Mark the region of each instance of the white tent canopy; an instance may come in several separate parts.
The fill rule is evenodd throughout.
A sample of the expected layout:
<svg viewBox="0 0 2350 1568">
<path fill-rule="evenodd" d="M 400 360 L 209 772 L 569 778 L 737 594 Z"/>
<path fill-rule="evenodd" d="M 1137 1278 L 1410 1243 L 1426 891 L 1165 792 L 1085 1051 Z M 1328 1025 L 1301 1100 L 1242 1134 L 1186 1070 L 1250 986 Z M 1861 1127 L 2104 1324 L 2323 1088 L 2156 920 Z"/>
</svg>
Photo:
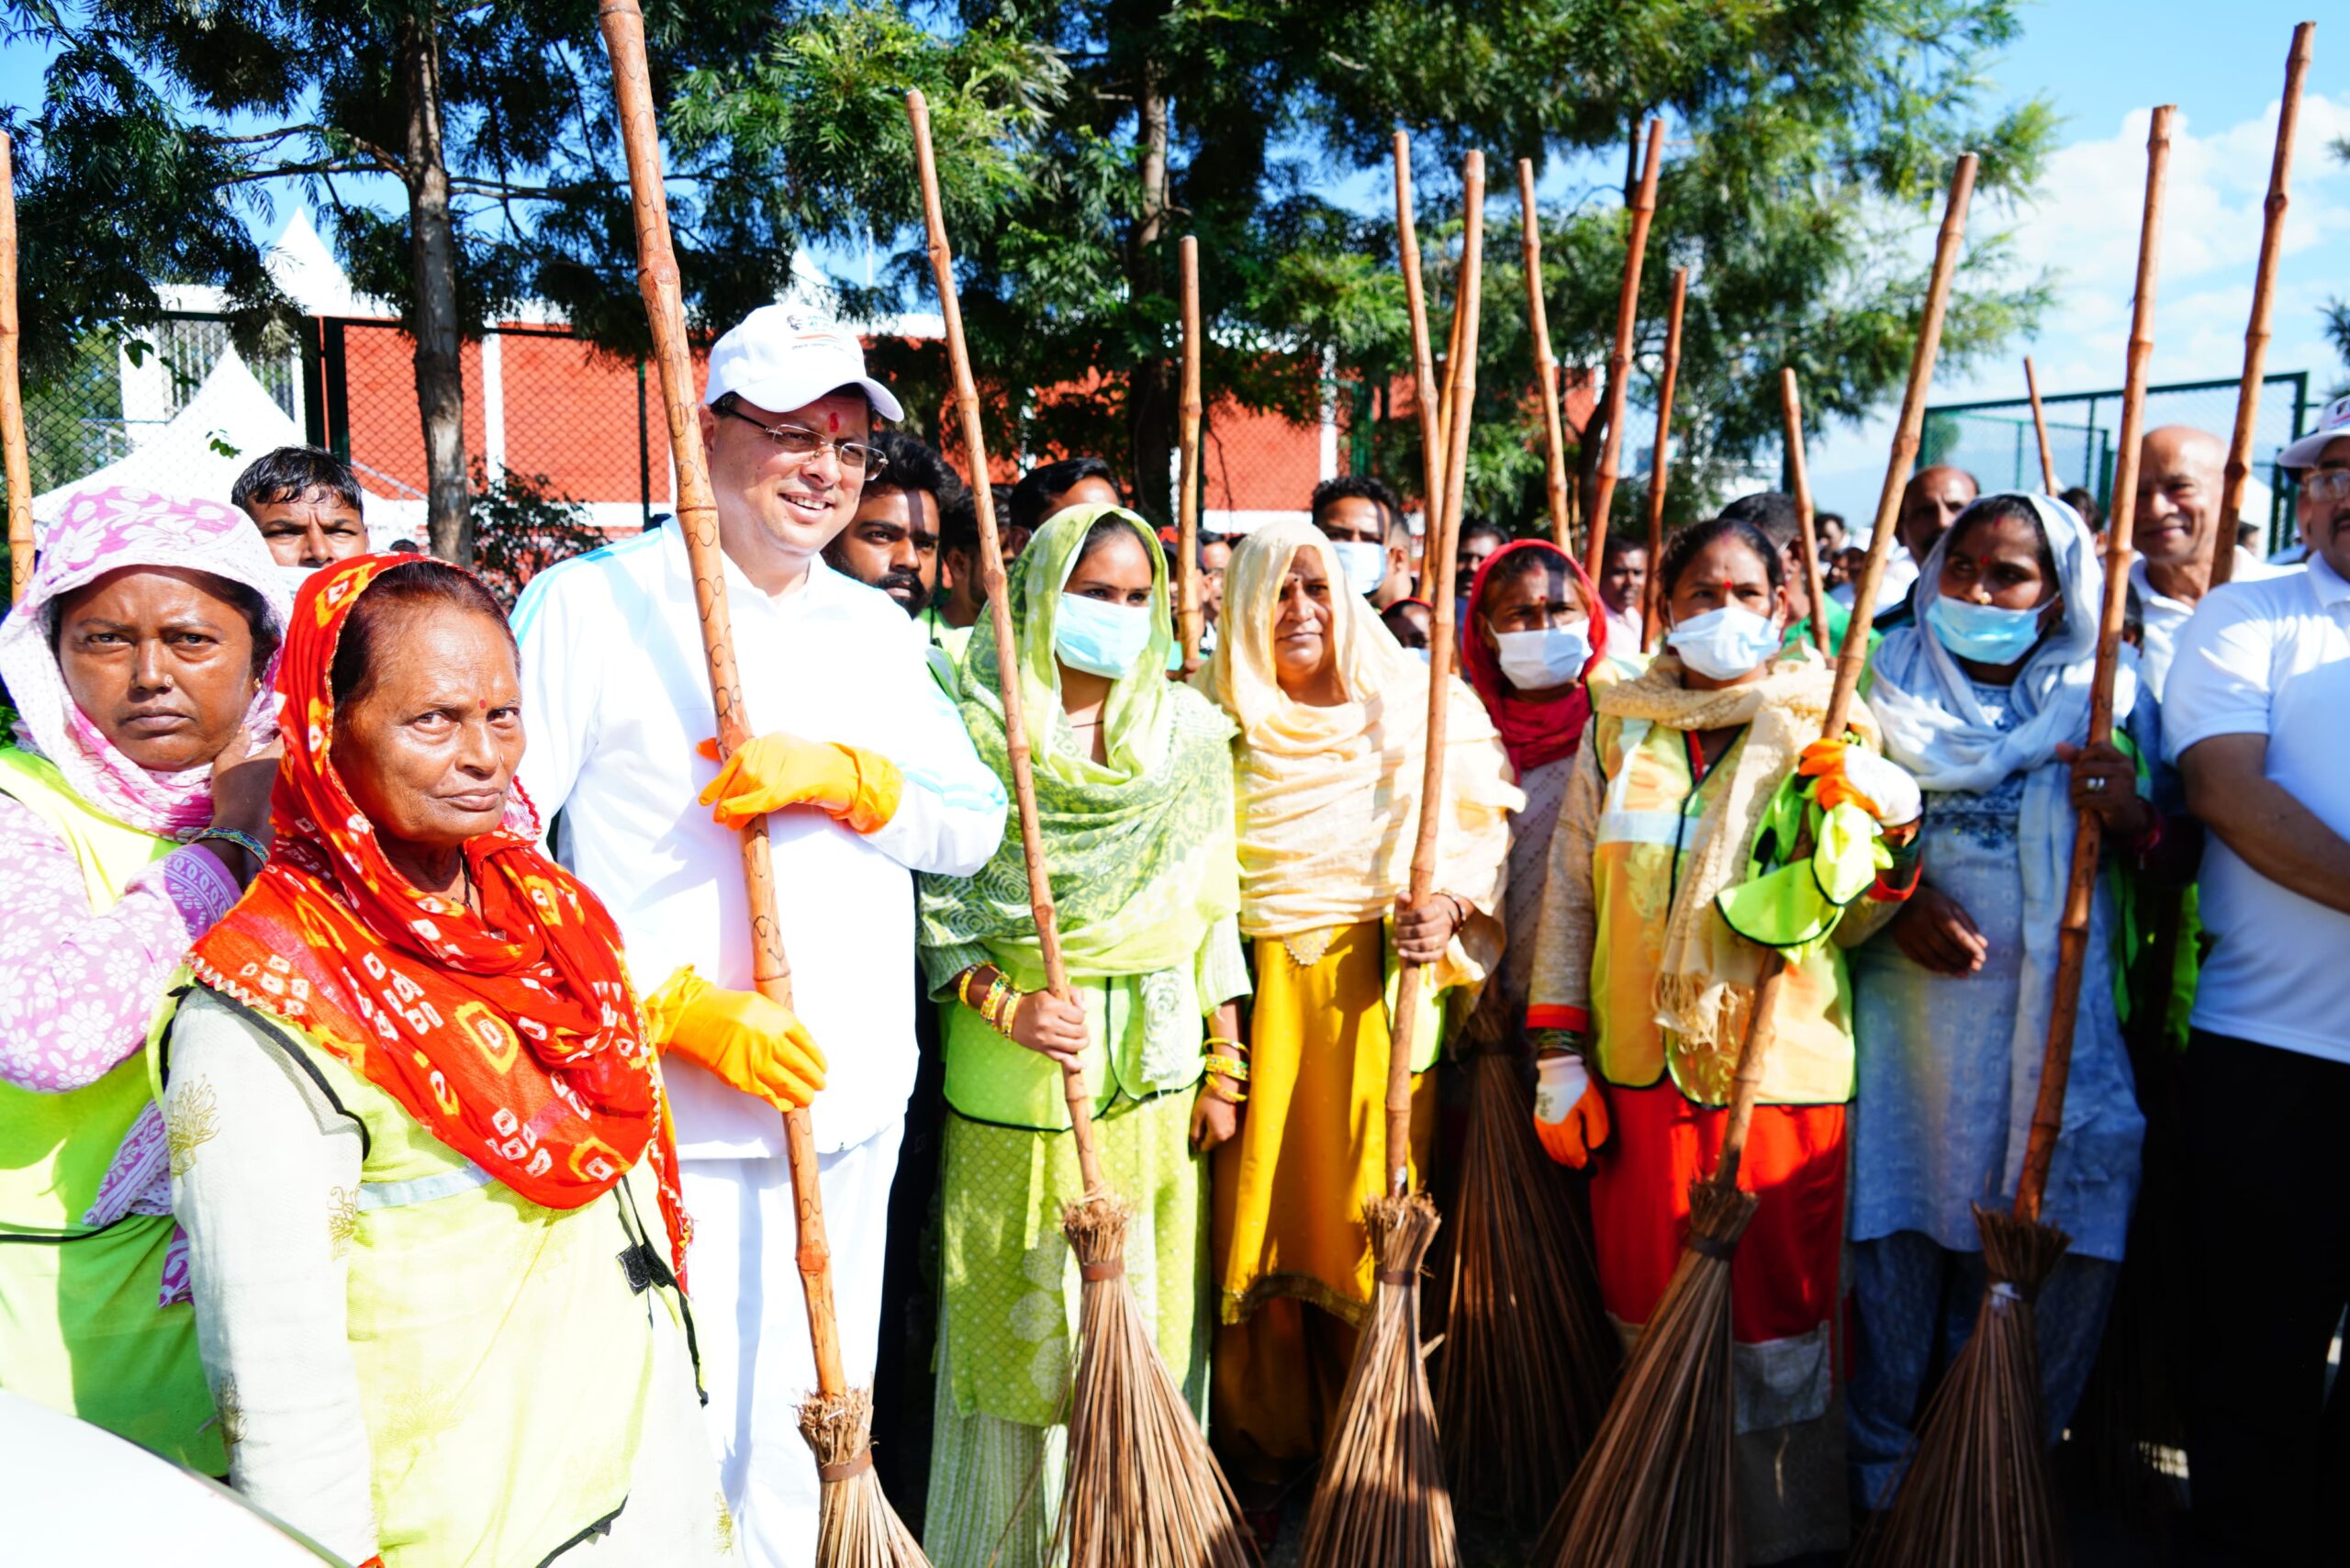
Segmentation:
<svg viewBox="0 0 2350 1568">
<path fill-rule="evenodd" d="M 258 380 L 233 347 L 225 350 L 185 407 L 160 429 L 152 429 L 126 456 L 33 498 L 35 522 L 44 529 L 58 518 L 68 497 L 78 490 L 120 487 L 206 498 L 228 505 L 235 480 L 253 460 L 275 447 L 305 444 L 306 435 Z M 422 503 L 388 501 L 363 491 L 363 510 L 372 537 L 378 544 L 421 525 Z"/>
</svg>

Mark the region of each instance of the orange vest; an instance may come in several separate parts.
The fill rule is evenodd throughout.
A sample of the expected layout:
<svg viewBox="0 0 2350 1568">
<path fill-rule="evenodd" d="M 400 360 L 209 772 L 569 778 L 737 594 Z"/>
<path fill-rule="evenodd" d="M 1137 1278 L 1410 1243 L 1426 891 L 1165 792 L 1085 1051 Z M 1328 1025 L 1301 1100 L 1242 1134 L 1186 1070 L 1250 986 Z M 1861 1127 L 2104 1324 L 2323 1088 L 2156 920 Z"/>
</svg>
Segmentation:
<svg viewBox="0 0 2350 1568">
<path fill-rule="evenodd" d="M 1628 1087 L 1653 1086 L 1669 1070 L 1673 1082 L 1694 1103 L 1721 1106 L 1730 1099 L 1739 1041 L 1695 1047 L 1656 1024 L 1653 995 L 1672 901 L 1714 795 L 1727 787 L 1746 738 L 1741 734 L 1701 780 L 1693 768 L 1690 738 L 1684 732 L 1604 714 L 1597 716 L 1591 739 L 1606 786 L 1595 839 L 1593 874 L 1595 936 L 1590 974 L 1591 1058 L 1606 1081 Z M 1832 946 L 1791 967 L 1762 1079 L 1762 1101 L 1787 1104 L 1843 1103 L 1854 1087 L 1851 997 L 1843 955 Z"/>
</svg>

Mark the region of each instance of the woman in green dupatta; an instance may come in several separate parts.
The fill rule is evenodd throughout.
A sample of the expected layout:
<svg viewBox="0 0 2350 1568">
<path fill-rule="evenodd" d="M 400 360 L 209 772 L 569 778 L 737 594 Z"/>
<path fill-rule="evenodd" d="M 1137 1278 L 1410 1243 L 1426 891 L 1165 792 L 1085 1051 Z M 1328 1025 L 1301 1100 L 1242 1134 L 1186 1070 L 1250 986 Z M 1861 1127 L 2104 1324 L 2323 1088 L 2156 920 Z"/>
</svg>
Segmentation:
<svg viewBox="0 0 2350 1568">
<path fill-rule="evenodd" d="M 1083 1194 L 1062 1086 L 1062 1062 L 1080 1061 L 1092 1093 L 1106 1182 L 1135 1210 L 1125 1238 L 1128 1278 L 1154 1325 L 1158 1348 L 1197 1412 L 1204 1410 L 1210 1332 L 1204 1151 L 1233 1135 L 1245 1086 L 1236 1001 L 1249 989 L 1240 937 L 1229 721 L 1214 704 L 1167 678 L 1172 647 L 1166 562 L 1143 520 L 1122 508 L 1082 505 L 1048 521 L 1013 566 L 1010 606 L 1039 812 L 1074 1007 L 1047 993 L 1017 833 L 975 878 L 923 878 L 921 941 L 925 977 L 941 1006 L 948 1108 L 943 1150 L 940 1371 L 924 1543 L 933 1562 L 1026 1568 L 1051 1561 L 1080 1282 L 1060 1229 L 1063 1205 Z M 980 756 L 1010 783 L 993 624 L 981 620 L 962 666 L 960 708 Z"/>
</svg>

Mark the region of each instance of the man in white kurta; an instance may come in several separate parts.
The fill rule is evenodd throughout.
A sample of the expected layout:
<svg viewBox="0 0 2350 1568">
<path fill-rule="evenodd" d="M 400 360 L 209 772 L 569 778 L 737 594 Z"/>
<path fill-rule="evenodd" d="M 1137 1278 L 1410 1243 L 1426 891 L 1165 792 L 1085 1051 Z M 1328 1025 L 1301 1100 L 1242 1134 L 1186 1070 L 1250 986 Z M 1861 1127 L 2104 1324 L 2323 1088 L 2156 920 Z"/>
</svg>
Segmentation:
<svg viewBox="0 0 2350 1568">
<path fill-rule="evenodd" d="M 866 377 L 856 340 L 783 305 L 759 309 L 714 347 L 702 422 L 717 500 L 737 660 L 752 733 L 851 749 L 860 778 L 894 764 L 897 798 L 852 812 L 813 799 L 770 812 L 779 925 L 799 1016 L 830 1059 L 827 1084 L 811 1106 L 842 1343 L 850 1383 L 869 1387 L 874 1371 L 888 1198 L 915 1068 L 912 871 L 968 875 L 987 862 L 1002 833 L 1006 798 L 926 666 L 923 636 L 894 600 L 825 566 L 819 552 L 856 512 L 871 416 L 900 417 L 889 392 Z M 547 821 L 561 813 L 555 850 L 611 907 L 635 977 L 655 980 L 688 962 L 719 986 L 752 986 L 752 951 L 737 840 L 696 799 L 719 771 L 695 749 L 716 731 L 684 540 L 673 525 L 560 565 L 534 577 L 516 610 L 529 744 L 520 779 Z M 814 1561 L 820 1485 L 795 1415 L 815 1383 L 780 1118 L 767 1104 L 676 1058 L 665 1065 L 675 1109 L 684 1198 L 695 1227 L 688 1268 L 713 1436 L 748 1562 L 799 1568 Z"/>
</svg>

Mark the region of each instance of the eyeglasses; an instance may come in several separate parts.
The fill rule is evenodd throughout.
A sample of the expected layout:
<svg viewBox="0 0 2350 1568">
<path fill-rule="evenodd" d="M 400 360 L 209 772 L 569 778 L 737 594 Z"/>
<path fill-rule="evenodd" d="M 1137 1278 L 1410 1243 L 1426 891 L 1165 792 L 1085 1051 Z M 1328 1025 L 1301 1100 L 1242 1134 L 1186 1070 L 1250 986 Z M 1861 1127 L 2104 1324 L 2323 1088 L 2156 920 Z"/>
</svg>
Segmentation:
<svg viewBox="0 0 2350 1568">
<path fill-rule="evenodd" d="M 2313 499 L 2322 503 L 2335 502 L 2350 498 L 2350 469 L 2326 468 L 2310 472 L 2302 476 L 2300 481 L 2300 489 Z"/>
<path fill-rule="evenodd" d="M 826 450 L 835 452 L 844 473 L 869 479 L 888 467 L 888 459 L 878 449 L 865 443 L 830 439 L 804 427 L 789 424 L 767 425 L 733 407 L 718 411 L 760 429 L 783 454 L 801 463 Z"/>
</svg>

